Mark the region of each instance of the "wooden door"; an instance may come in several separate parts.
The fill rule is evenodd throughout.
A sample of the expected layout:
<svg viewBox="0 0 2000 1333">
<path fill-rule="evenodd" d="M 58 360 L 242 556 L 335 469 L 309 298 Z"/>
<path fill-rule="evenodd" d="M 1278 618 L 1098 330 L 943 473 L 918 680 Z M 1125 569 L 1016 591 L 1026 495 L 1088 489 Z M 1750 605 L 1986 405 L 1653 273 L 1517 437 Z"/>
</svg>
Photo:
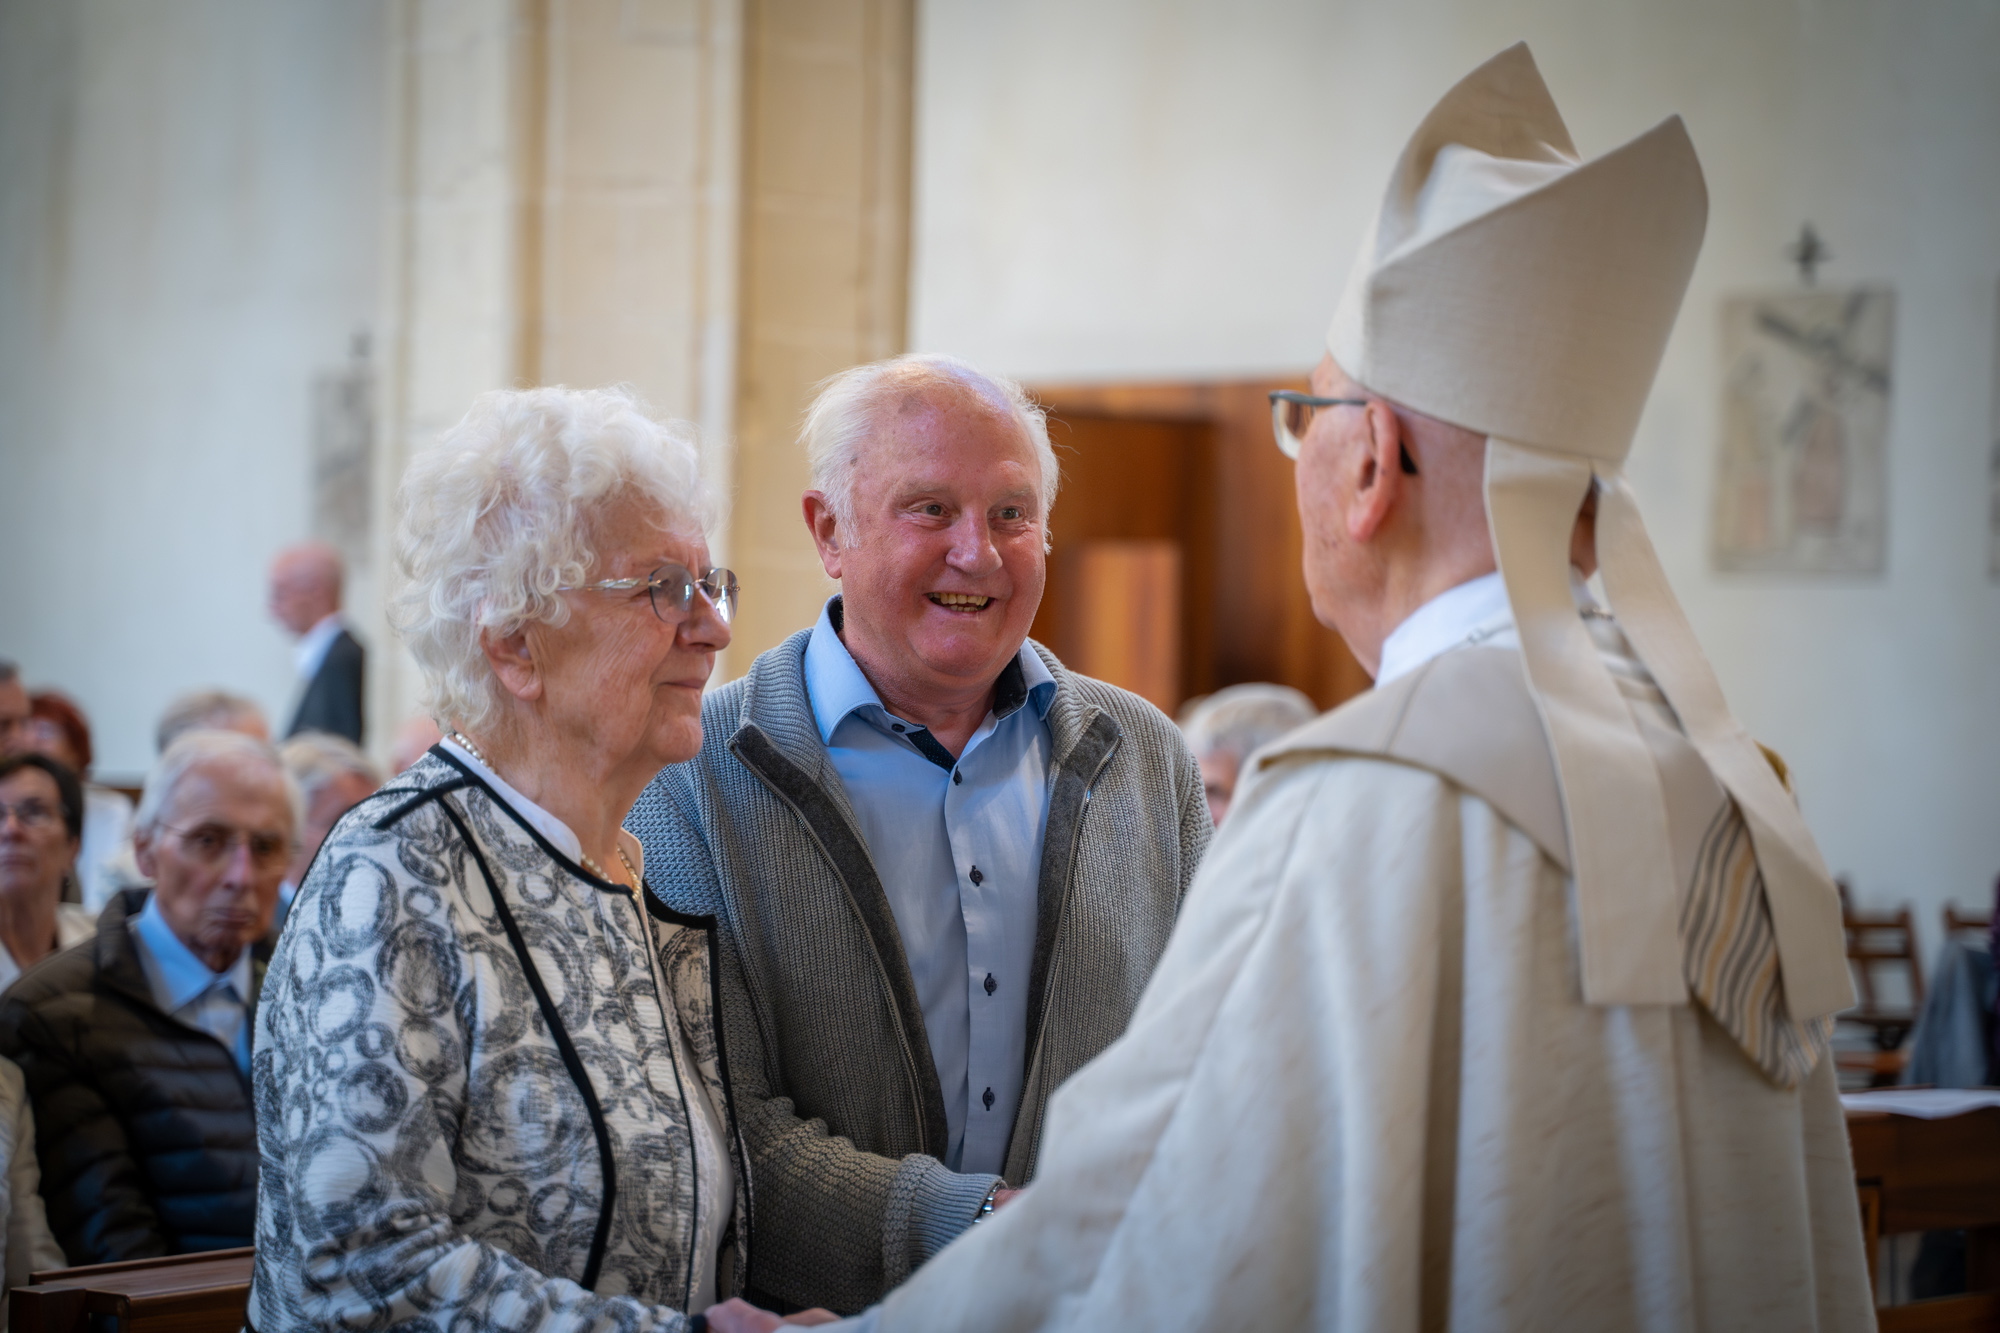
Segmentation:
<svg viewBox="0 0 2000 1333">
<path fill-rule="evenodd" d="M 1292 487 L 1292 465 L 1272 443 L 1267 390 L 1305 387 L 1299 380 L 1045 387 L 1033 391 L 1051 410 L 1051 434 L 1063 471 L 1063 487 L 1053 514 L 1049 588 L 1032 632 L 1067 662 L 1159 702 L 1164 689 L 1179 701 L 1235 683 L 1269 681 L 1296 686 L 1327 709 L 1368 687 L 1368 679 L 1339 637 L 1314 619 L 1301 572 L 1302 534 Z M 1178 555 L 1178 607 L 1159 605 L 1175 581 L 1165 574 L 1170 550 Z M 1158 643 L 1179 642 L 1178 661 L 1160 662 Z M 1106 642 L 1116 639 L 1126 645 L 1106 658 Z M 1155 543 L 1144 560 L 1133 543 Z"/>
</svg>

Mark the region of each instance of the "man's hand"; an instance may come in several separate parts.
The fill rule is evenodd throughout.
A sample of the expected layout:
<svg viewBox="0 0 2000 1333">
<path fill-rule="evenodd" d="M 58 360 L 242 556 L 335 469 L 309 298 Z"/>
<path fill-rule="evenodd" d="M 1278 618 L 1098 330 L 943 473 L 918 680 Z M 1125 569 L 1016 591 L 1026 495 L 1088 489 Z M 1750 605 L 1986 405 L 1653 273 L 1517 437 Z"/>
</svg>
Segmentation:
<svg viewBox="0 0 2000 1333">
<path fill-rule="evenodd" d="M 993 1200 L 993 1206 L 996 1213 L 1024 1191 L 1022 1189 L 1012 1188 L 1002 1188 L 995 1193 Z"/>
<path fill-rule="evenodd" d="M 716 1333 L 768 1333 L 783 1326 L 812 1326 L 836 1322 L 839 1317 L 824 1309 L 817 1308 L 799 1312 L 782 1318 L 737 1297 L 709 1307 L 705 1314 L 708 1328 Z"/>
</svg>

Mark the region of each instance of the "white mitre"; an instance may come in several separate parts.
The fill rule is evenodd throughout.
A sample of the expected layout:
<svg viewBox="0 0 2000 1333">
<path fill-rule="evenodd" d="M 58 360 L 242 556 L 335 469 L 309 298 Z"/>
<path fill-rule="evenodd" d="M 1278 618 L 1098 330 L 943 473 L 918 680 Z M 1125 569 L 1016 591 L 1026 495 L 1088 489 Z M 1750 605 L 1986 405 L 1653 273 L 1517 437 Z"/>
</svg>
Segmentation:
<svg viewBox="0 0 2000 1333">
<path fill-rule="evenodd" d="M 1581 621 L 1569 589 L 1569 536 L 1589 487 L 1598 490 L 1597 552 L 1612 610 L 1703 757 L 1745 816 L 1765 886 L 1790 1017 L 1810 1021 L 1853 1003 L 1837 894 L 1799 810 L 1761 751 L 1734 718 L 1651 547 L 1622 467 L 1702 241 L 1708 203 L 1700 165 L 1677 115 L 1594 161 L 1582 161 L 1524 43 L 1491 59 L 1446 94 L 1408 142 L 1327 335 L 1330 353 L 1349 376 L 1379 396 L 1488 437 L 1485 490 L 1496 555 L 1520 632 L 1525 661 L 1561 777 L 1577 900 L 1584 997 L 1591 1004 L 1684 1003 L 1687 998 L 1662 781 L 1636 723 Z"/>
</svg>

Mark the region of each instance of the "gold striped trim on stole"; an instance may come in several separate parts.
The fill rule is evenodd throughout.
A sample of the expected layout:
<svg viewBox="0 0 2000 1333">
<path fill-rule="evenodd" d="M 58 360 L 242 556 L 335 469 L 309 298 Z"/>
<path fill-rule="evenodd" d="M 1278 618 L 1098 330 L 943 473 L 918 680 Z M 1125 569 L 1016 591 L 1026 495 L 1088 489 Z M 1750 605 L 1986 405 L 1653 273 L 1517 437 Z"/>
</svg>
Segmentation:
<svg viewBox="0 0 2000 1333">
<path fill-rule="evenodd" d="M 1685 976 L 1693 995 L 1777 1087 L 1796 1088 L 1828 1052 L 1833 1021 L 1825 1017 L 1802 1023 L 1791 1020 L 1785 1003 L 1775 934 L 1749 832 L 1733 801 L 1726 799 L 1705 834 L 1681 920 Z"/>
</svg>

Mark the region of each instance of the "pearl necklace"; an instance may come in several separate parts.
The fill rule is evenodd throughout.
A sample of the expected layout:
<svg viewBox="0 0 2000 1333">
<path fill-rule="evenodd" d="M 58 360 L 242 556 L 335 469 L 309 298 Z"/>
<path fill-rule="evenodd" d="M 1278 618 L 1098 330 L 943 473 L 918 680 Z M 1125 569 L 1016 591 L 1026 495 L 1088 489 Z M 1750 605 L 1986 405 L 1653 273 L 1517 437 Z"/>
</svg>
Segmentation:
<svg viewBox="0 0 2000 1333">
<path fill-rule="evenodd" d="M 488 770 L 497 774 L 497 770 L 471 740 L 462 731 L 455 729 L 450 734 L 451 738 Z M 579 846 L 578 854 L 583 867 L 598 879 L 613 884 L 620 883 L 607 870 Z M 629 876 L 629 884 L 624 887 L 636 889 L 642 879 L 622 845 L 618 845 L 615 849 Z"/>
</svg>

